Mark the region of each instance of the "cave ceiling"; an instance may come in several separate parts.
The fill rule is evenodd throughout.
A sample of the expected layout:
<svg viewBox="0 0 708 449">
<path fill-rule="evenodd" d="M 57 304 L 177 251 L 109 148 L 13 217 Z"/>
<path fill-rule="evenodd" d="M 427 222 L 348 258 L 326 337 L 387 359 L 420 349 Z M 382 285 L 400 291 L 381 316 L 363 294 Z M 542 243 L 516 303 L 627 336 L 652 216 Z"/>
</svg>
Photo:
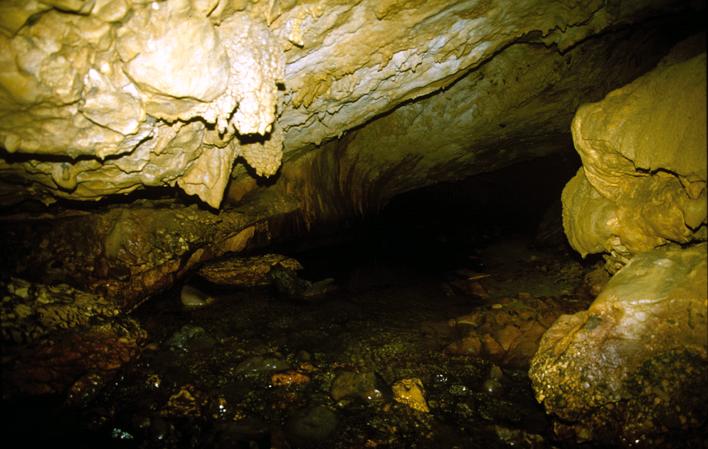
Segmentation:
<svg viewBox="0 0 708 449">
<path fill-rule="evenodd" d="M 641 54 L 642 36 L 615 35 L 600 43 L 580 44 L 600 33 L 688 6 L 668 1 L 647 2 L 365 1 L 256 1 L 176 0 L 163 2 L 90 0 L 32 1 L 3 1 L 1 32 L 0 124 L 2 199 L 5 204 L 32 197 L 48 204 L 58 199 L 97 200 L 151 187 L 174 186 L 216 208 L 221 206 L 230 177 L 246 173 L 250 178 L 275 176 L 281 165 L 371 122 L 353 138 L 351 153 L 364 153 L 377 173 L 405 159 L 426 179 L 448 170 L 438 162 L 462 159 L 458 171 L 483 170 L 510 163 L 522 155 L 505 149 L 509 141 L 538 140 L 564 132 L 577 104 L 637 74 L 598 66 L 598 62 L 620 66 L 629 61 L 635 72 L 648 69 L 653 61 Z M 388 194 L 418 186 L 421 180 L 401 180 Z M 431 95 L 437 99 L 414 101 Z"/>
</svg>

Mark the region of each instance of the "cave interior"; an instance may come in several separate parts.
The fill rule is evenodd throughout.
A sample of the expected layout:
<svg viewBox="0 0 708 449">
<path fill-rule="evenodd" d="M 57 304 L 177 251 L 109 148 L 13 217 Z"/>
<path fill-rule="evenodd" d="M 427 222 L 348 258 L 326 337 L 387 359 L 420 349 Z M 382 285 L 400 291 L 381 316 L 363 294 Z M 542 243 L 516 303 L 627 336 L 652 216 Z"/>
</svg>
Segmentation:
<svg viewBox="0 0 708 449">
<path fill-rule="evenodd" d="M 608 2 L 570 7 L 564 2 L 419 2 L 351 2 L 70 0 L 29 2 L 9 0 L 0 7 L 0 58 L 8 67 L 0 76 L 0 292 L 2 299 L 2 408 L 4 439 L 11 447 L 212 448 L 702 448 L 708 446 L 708 286 L 706 282 L 706 87 L 704 1 Z"/>
</svg>

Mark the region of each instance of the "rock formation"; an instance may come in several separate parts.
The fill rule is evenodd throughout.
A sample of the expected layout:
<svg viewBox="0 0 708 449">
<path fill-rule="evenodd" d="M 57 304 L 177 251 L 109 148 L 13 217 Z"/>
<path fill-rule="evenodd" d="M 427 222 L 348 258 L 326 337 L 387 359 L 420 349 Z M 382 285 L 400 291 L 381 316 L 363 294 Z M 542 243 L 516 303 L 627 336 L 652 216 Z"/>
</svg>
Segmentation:
<svg viewBox="0 0 708 449">
<path fill-rule="evenodd" d="M 567 127 L 576 108 L 649 70 L 674 41 L 669 32 L 675 21 L 685 28 L 684 16 L 648 17 L 686 9 L 672 4 L 619 8 L 544 2 L 537 4 L 419 2 L 405 7 L 362 1 L 336 6 L 325 2 L 315 5 L 176 1 L 148 3 L 76 1 L 49 8 L 48 3 L 5 2 L 2 53 L 7 60 L 3 82 L 0 169 L 0 192 L 9 214 L 4 217 L 2 243 L 7 250 L 6 270 L 37 280 L 54 279 L 120 299 L 126 309 L 167 288 L 202 261 L 288 237 L 288 233 L 378 209 L 396 194 L 436 182 L 455 179 L 569 148 Z M 165 186 L 177 186 L 221 210 L 209 210 L 165 194 Z M 163 35 L 171 28 L 179 29 L 180 52 L 200 63 L 171 61 L 157 68 L 158 56 L 176 60 L 174 43 Z M 61 203 L 50 209 L 27 205 L 27 200 L 95 200 L 106 197 L 116 204 Z M 161 54 L 152 50 L 135 55 L 136 47 L 163 44 Z M 283 147 L 285 163 L 269 181 L 257 179 L 276 170 Z M 205 85 L 206 80 L 229 80 L 229 89 Z M 239 154 L 254 170 L 231 164 Z M 197 37 L 211 46 L 207 52 L 192 44 Z M 121 195 L 145 187 L 144 198 Z M 612 29 L 633 22 L 635 27 Z M 206 54 L 219 56 L 205 63 Z"/>
<path fill-rule="evenodd" d="M 670 436 L 705 425 L 704 404 L 708 397 L 702 380 L 708 373 L 708 285 L 706 235 L 706 60 L 704 35 L 678 46 L 654 71 L 609 94 L 603 101 L 581 107 L 573 122 L 574 141 L 584 165 L 563 192 L 565 230 L 572 245 L 580 254 L 607 251 L 607 269 L 616 273 L 587 311 L 561 317 L 545 334 L 529 371 L 537 396 L 549 412 L 557 416 L 556 433 L 583 441 L 590 439 L 632 445 L 671 446 Z"/>
<path fill-rule="evenodd" d="M 40 357 L 16 363 L 35 373 L 22 388 L 56 391 L 67 383 L 58 377 L 45 382 L 44 369 L 52 363 L 81 378 L 73 389 L 80 395 L 135 353 L 145 334 L 138 328 L 89 323 L 77 306 L 91 301 L 97 315 L 123 313 L 169 288 L 209 261 L 296 238 L 308 230 L 379 210 L 396 195 L 438 182 L 456 180 L 548 154 L 570 151 L 571 133 L 584 166 L 563 192 L 565 229 L 572 245 L 580 254 L 605 253 L 614 278 L 587 313 L 561 319 L 545 336 L 531 370 L 537 392 L 549 411 L 567 421 L 560 433 L 594 439 L 609 420 L 628 423 L 623 439 L 647 431 L 647 421 L 678 430 L 694 425 L 690 411 L 666 425 L 669 408 L 693 384 L 676 373 L 669 389 L 648 391 L 646 372 L 666 377 L 676 368 L 704 369 L 705 343 L 696 334 L 705 321 L 704 301 L 706 220 L 705 51 L 685 43 L 644 77 L 678 41 L 703 28 L 704 3 L 664 0 L 625 2 L 590 1 L 418 0 L 287 1 L 271 0 L 5 0 L 0 5 L 0 234 L 3 312 L 12 322 L 3 325 L 3 340 L 30 340 Z M 64 321 L 88 327 L 87 338 L 68 331 L 56 347 L 34 340 L 65 326 L 52 320 L 52 329 L 28 328 L 22 318 L 41 318 L 47 310 L 61 310 Z M 86 366 L 65 357 L 76 345 L 78 354 L 103 353 L 97 366 Z M 37 307 L 22 302 L 57 287 L 51 302 Z M 596 363 L 589 372 L 612 381 L 601 386 L 582 377 L 585 363 Z M 649 285 L 638 279 L 651 270 L 667 282 Z M 657 399 L 661 405 L 651 417 L 636 411 Z M 606 347 L 606 335 L 622 337 L 621 344 Z M 40 287 L 25 295 L 22 278 Z M 607 349 L 615 359 L 597 359 Z"/>
</svg>

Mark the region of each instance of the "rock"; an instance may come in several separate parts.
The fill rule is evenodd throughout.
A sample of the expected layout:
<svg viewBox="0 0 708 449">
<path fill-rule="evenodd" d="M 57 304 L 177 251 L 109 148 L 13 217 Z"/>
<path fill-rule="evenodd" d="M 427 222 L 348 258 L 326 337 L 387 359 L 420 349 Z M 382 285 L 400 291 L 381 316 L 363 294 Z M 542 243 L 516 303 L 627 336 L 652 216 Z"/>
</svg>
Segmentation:
<svg viewBox="0 0 708 449">
<path fill-rule="evenodd" d="M 110 381 L 116 370 L 137 356 L 147 338 L 147 334 L 136 321 L 128 318 L 117 318 L 107 321 L 51 333 L 29 344 L 16 346 L 3 346 L 2 374 L 3 396 L 21 393 L 36 395 L 64 395 L 73 384 L 69 400 L 81 403 L 84 399 L 88 400 L 103 386 L 103 382 Z"/>
<path fill-rule="evenodd" d="M 307 375 L 298 371 L 289 370 L 284 372 L 278 373 L 274 373 L 271 377 L 271 384 L 276 387 L 285 386 L 298 385 L 302 385 L 306 384 L 310 382 L 310 377 Z"/>
<path fill-rule="evenodd" d="M 619 12 L 584 4 L 569 8 L 551 3 L 531 3 L 499 13 L 505 6 L 497 1 L 482 5 L 422 4 L 412 10 L 395 3 L 373 7 L 369 2 L 358 1 L 342 5 L 325 0 L 316 11 L 296 3 L 263 4 L 256 2 L 232 7 L 201 2 L 147 3 L 129 0 L 116 3 L 83 2 L 79 8 L 65 6 L 70 2 L 21 6 L 15 1 L 2 9 L 4 79 L 2 105 L 6 118 L 0 126 L 0 140 L 10 153 L 27 153 L 38 159 L 5 162 L 2 168 L 8 178 L 19 173 L 47 203 L 55 197 L 95 200 L 107 195 L 121 194 L 146 186 L 174 185 L 218 208 L 235 159 L 240 156 L 261 176 L 273 175 L 280 165 L 284 142 L 294 152 L 334 138 L 396 108 L 404 102 L 453 86 L 453 82 L 516 43 L 517 38 L 542 29 L 539 42 L 573 52 L 573 46 L 592 34 L 648 13 L 646 4 L 631 5 Z M 559 79 L 570 77 L 576 68 L 551 61 L 538 66 L 541 74 L 520 73 L 520 92 L 543 92 L 535 84 L 566 69 Z M 458 99 L 458 109 L 438 111 L 460 118 L 465 103 Z M 480 113 L 507 109 L 494 104 L 480 106 Z M 563 107 L 567 115 L 573 109 L 574 98 L 569 96 Z M 483 84 L 480 97 L 495 86 Z M 430 44 L 445 33 L 444 44 Z M 514 75 L 505 71 L 495 82 Z M 537 104 L 533 111 L 539 114 L 544 110 Z M 498 123 L 485 117 L 482 123 Z M 453 122 L 449 130 L 462 128 Z M 514 86 L 499 87 L 505 92 Z"/>
<path fill-rule="evenodd" d="M 290 218 L 307 227 L 322 219 L 332 223 L 388 202 L 395 195 L 436 182 L 451 181 L 568 147 L 563 136 L 578 104 L 595 99 L 653 66 L 670 43 L 666 29 L 642 25 L 629 35 L 599 32 L 616 24 L 636 24 L 642 14 L 676 9 L 676 3 L 664 0 L 652 10 L 640 2 L 618 10 L 580 4 L 570 8 L 545 3 L 527 4 L 533 15 L 493 0 L 489 17 L 475 5 L 427 4 L 402 13 L 397 2 L 385 20 L 371 20 L 370 1 L 322 8 L 321 15 L 304 4 L 275 2 L 274 12 L 263 10 L 268 2 L 248 2 L 242 15 L 252 14 L 253 20 L 238 18 L 248 36 L 238 42 L 267 59 L 272 46 L 261 21 L 271 16 L 270 33 L 279 36 L 301 35 L 304 48 L 289 48 L 286 89 L 276 93 L 284 101 L 269 140 L 244 135 L 246 142 L 223 141 L 208 123 L 218 116 L 169 121 L 139 111 L 158 98 L 126 79 L 110 85 L 94 85 L 87 73 L 95 70 L 102 78 L 123 77 L 115 46 L 134 32 L 137 42 L 164 25 L 150 23 L 143 32 L 133 26 L 152 17 L 150 3 L 127 1 L 111 2 L 125 19 L 107 18 L 103 6 L 86 16 L 50 9 L 42 14 L 0 14 L 18 19 L 12 35 L 2 36 L 0 61 L 8 67 L 2 107 L 9 117 L 0 133 L 7 155 L 0 157 L 0 204 L 14 204 L 32 198 L 51 203 L 57 197 L 80 200 L 127 193 L 146 185 L 166 186 L 144 196 L 138 192 L 127 201 L 97 203 L 95 208 L 51 209 L 13 214 L 13 219 L 0 221 L 0 247 L 8 248 L 5 272 L 18 273 L 30 266 L 39 280 L 52 271 L 79 288 L 123 301 L 126 309 L 167 288 L 199 264 L 228 252 L 241 253 L 250 243 L 264 244 L 293 230 Z M 105 96 L 107 118 L 123 117 L 136 104 L 139 118 L 136 132 L 127 136 L 81 117 L 81 102 Z M 232 166 L 233 154 L 262 153 L 264 170 L 278 164 L 277 140 L 281 137 L 289 158 L 272 184 L 259 182 L 240 165 Z M 248 64 L 234 66 L 230 53 L 230 70 L 257 71 L 240 81 L 264 82 L 249 91 L 263 99 L 256 111 L 266 113 L 270 108 L 271 77 L 260 72 L 259 55 L 247 55 Z M 213 205 L 221 196 L 229 177 L 225 203 L 219 213 L 192 204 L 188 207 L 166 187 L 175 182 Z M 538 40 L 564 43 L 565 52 L 517 38 L 537 29 L 550 31 Z M 207 15 L 193 1 L 187 11 L 176 11 L 175 21 L 194 19 L 202 29 Z M 371 52 L 371 33 L 349 31 L 355 20 L 381 37 L 385 52 Z M 208 16 L 219 34 L 235 11 L 227 7 Z M 31 69 L 14 56 L 18 45 L 32 57 Z M 172 97 L 164 101 L 166 105 L 211 106 Z M 456 30 L 441 48 L 433 44 L 442 31 Z M 389 36 L 391 26 L 399 33 L 412 33 L 415 42 Z M 228 54 L 236 34 L 220 40 Z M 372 54 L 382 57 L 383 71 L 370 59 Z M 399 62 L 410 53 L 414 68 Z M 504 142 L 524 140 L 524 146 L 507 146 Z M 118 40 L 117 33 L 130 22 L 130 29 Z M 338 70 L 330 70 L 335 47 Z M 117 104 L 112 95 L 132 97 Z M 43 141 L 29 147 L 23 139 Z M 68 156 L 40 153 L 51 149 Z M 444 71 L 435 54 L 447 61 Z M 625 54 L 637 55 L 628 65 Z M 684 2 L 679 9 L 698 6 Z M 129 50 L 140 46 L 126 41 Z M 41 60 L 52 67 L 43 71 Z"/>
<path fill-rule="evenodd" d="M 293 270 L 285 268 L 281 266 L 275 266 L 270 270 L 269 274 L 278 294 L 290 299 L 311 301 L 322 297 L 337 290 L 334 279 L 330 278 L 315 282 L 312 282 L 299 278 Z"/>
<path fill-rule="evenodd" d="M 191 384 L 188 384 L 183 386 L 175 393 L 170 396 L 165 406 L 160 412 L 162 416 L 198 417 L 202 416 L 202 409 L 206 404 L 204 394 Z"/>
<path fill-rule="evenodd" d="M 532 361 L 529 373 L 536 396 L 550 414 L 557 416 L 556 431 L 563 437 L 581 440 L 607 438 L 607 443 L 628 445 L 635 440 L 657 445 L 667 434 L 676 436 L 705 424 L 705 404 L 708 398 L 704 380 L 708 374 L 708 346 L 706 302 L 708 298 L 706 243 L 687 248 L 667 247 L 637 255 L 613 277 L 587 311 L 562 316 L 544 335 L 538 351 Z"/>
<path fill-rule="evenodd" d="M 303 299 L 312 300 L 320 298 L 324 296 L 332 293 L 338 290 L 338 286 L 335 284 L 335 280 L 332 278 L 327 278 L 322 280 L 314 282 L 309 285 L 302 294 Z"/>
<path fill-rule="evenodd" d="M 572 124 L 573 140 L 584 165 L 566 186 L 562 194 L 564 227 L 571 245 L 582 255 L 604 252 L 609 253 L 608 270 L 614 273 L 634 255 L 672 242 L 684 244 L 696 241 L 705 241 L 708 235 L 706 189 L 707 176 L 706 157 L 706 71 L 705 36 L 698 36 L 680 45 L 653 70 L 629 84 L 610 93 L 600 102 L 583 105 L 577 112 Z"/>
<path fill-rule="evenodd" d="M 235 373 L 243 375 L 259 375 L 264 373 L 268 373 L 288 370 L 290 366 L 288 363 L 277 357 L 273 356 L 253 356 L 239 363 L 235 369 Z"/>
<path fill-rule="evenodd" d="M 517 298 L 503 299 L 504 305 L 498 304 L 478 309 L 473 312 L 450 321 L 449 325 L 453 330 L 452 334 L 459 337 L 444 350 L 449 353 L 481 356 L 504 366 L 517 367 L 527 367 L 538 346 L 543 334 L 563 312 L 578 311 L 578 306 L 563 300 L 551 298 L 537 298 L 525 292 L 520 292 Z"/>
<path fill-rule="evenodd" d="M 48 285 L 30 282 L 17 278 L 10 278 L 6 280 L 0 280 L 0 293 L 2 301 L 0 305 L 0 326 L 3 342 L 29 343 L 58 330 L 85 326 L 91 322 L 106 321 L 120 314 L 119 304 L 113 302 L 100 295 L 82 291 L 65 284 Z"/>
<path fill-rule="evenodd" d="M 298 299 L 302 298 L 305 291 L 312 285 L 307 281 L 299 278 L 295 272 L 291 270 L 276 266 L 271 269 L 269 273 L 277 293 L 285 297 L 293 299 Z"/>
<path fill-rule="evenodd" d="M 339 423 L 339 419 L 336 413 L 328 407 L 321 405 L 317 405 L 310 408 L 298 411 L 289 418 L 286 424 L 286 434 L 289 440 L 295 443 L 297 447 L 310 447 L 324 442 L 334 433 L 337 428 Z"/>
<path fill-rule="evenodd" d="M 0 128 L 0 140 L 10 152 L 35 153 L 45 157 L 32 179 L 43 192 L 55 197 L 97 199 L 112 193 L 126 193 L 144 186 L 168 185 L 181 187 L 187 194 L 194 194 L 213 207 L 218 208 L 235 159 L 240 155 L 260 175 L 271 176 L 280 165 L 282 154 L 282 130 L 273 128 L 279 98 L 277 84 L 283 80 L 285 59 L 277 38 L 263 22 L 241 12 L 220 19 L 217 27 L 203 11 L 187 2 L 169 2 L 156 7 L 126 0 L 120 13 L 105 15 L 99 10 L 79 15 L 58 8 L 40 16 L 33 26 L 19 28 L 14 36 L 3 36 L 3 64 L 9 71 L 2 86 L 13 94 L 2 96 L 2 109 L 12 111 Z M 8 55 L 32 54 L 36 64 L 30 66 Z M 31 168 L 25 162 L 3 163 L 1 169 Z M 236 134 L 261 136 L 260 140 L 241 143 Z M 67 161 L 52 160 L 51 155 L 69 154 Z M 40 106 L 46 101 L 56 105 L 50 110 Z M 51 64 L 50 70 L 40 68 Z"/>
<path fill-rule="evenodd" d="M 168 347 L 173 350 L 187 351 L 191 341 L 200 336 L 205 335 L 206 332 L 204 328 L 188 324 L 183 326 L 171 336 L 167 343 Z"/>
<path fill-rule="evenodd" d="M 483 384 L 483 391 L 491 395 L 498 395 L 502 392 L 503 386 L 503 372 L 500 367 L 496 365 L 492 365 L 490 369 L 489 373 Z"/>
<path fill-rule="evenodd" d="M 585 276 L 583 282 L 584 287 L 588 290 L 589 295 L 590 295 L 594 298 L 603 290 L 610 278 L 610 273 L 606 270 L 604 266 L 598 266 L 587 274 Z"/>
<path fill-rule="evenodd" d="M 197 274 L 209 282 L 219 285 L 226 285 L 238 287 L 250 287 L 270 285 L 272 281 L 270 274 L 271 269 L 276 266 L 292 272 L 297 272 L 303 268 L 297 260 L 278 254 L 266 254 L 261 256 L 245 257 L 231 257 L 221 260 L 207 263 L 198 270 Z"/>
<path fill-rule="evenodd" d="M 336 376 L 332 384 L 330 391 L 330 396 L 336 401 L 340 401 L 346 399 L 353 399 L 357 398 L 366 402 L 377 401 L 381 401 L 388 395 L 387 386 L 372 372 L 359 372 L 343 371 Z"/>
<path fill-rule="evenodd" d="M 541 435 L 530 433 L 520 429 L 514 429 L 498 425 L 494 425 L 494 429 L 496 434 L 500 440 L 510 447 L 516 447 L 530 449 L 541 449 L 549 446 Z"/>
<path fill-rule="evenodd" d="M 394 400 L 420 412 L 429 413 L 430 410 L 425 398 L 425 391 L 422 382 L 419 378 L 407 378 L 396 381 L 392 386 L 393 396 Z"/>
<path fill-rule="evenodd" d="M 216 301 L 215 297 L 203 291 L 192 285 L 184 284 L 180 291 L 180 300 L 183 306 L 188 309 L 192 309 L 201 308 L 211 304 Z"/>
</svg>

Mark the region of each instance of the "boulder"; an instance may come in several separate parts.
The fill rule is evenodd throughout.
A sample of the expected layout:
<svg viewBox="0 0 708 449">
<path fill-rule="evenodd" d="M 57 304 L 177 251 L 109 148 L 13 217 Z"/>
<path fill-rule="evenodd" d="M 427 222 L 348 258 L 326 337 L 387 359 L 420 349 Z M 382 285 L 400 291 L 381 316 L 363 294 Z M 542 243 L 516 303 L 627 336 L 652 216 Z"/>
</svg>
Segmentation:
<svg viewBox="0 0 708 449">
<path fill-rule="evenodd" d="M 706 425 L 705 405 L 708 401 L 705 380 L 708 376 L 708 343 L 706 309 L 708 303 L 706 243 L 687 249 L 677 247 L 661 248 L 636 256 L 614 276 L 589 309 L 572 315 L 563 315 L 544 335 L 529 371 L 537 399 L 558 419 L 554 428 L 559 435 L 580 440 L 601 440 L 628 445 L 641 441 L 658 446 L 668 434 L 699 428 Z"/>
<path fill-rule="evenodd" d="M 565 188 L 562 195 L 564 228 L 571 245 L 582 255 L 603 252 L 609 253 L 611 261 L 608 267 L 614 272 L 634 255 L 671 242 L 685 244 L 698 240 L 706 240 L 706 66 L 705 35 L 683 42 L 651 72 L 629 84 L 612 92 L 603 101 L 584 105 L 578 110 L 572 123 L 573 140 L 584 165 Z"/>
<path fill-rule="evenodd" d="M 603 101 L 580 107 L 572 123 L 573 138 L 584 165 L 568 184 L 562 195 L 564 228 L 571 244 L 582 255 L 605 252 L 607 272 L 614 273 L 588 310 L 560 317 L 544 335 L 529 371 L 536 397 L 555 418 L 554 430 L 558 436 L 579 441 L 591 440 L 627 446 L 673 447 L 694 437 L 703 442 L 699 429 L 705 428 L 706 378 L 708 374 L 708 341 L 706 311 L 708 300 L 706 237 L 706 75 L 705 36 L 699 36 L 679 44 L 652 72 L 609 94 Z"/>
</svg>

